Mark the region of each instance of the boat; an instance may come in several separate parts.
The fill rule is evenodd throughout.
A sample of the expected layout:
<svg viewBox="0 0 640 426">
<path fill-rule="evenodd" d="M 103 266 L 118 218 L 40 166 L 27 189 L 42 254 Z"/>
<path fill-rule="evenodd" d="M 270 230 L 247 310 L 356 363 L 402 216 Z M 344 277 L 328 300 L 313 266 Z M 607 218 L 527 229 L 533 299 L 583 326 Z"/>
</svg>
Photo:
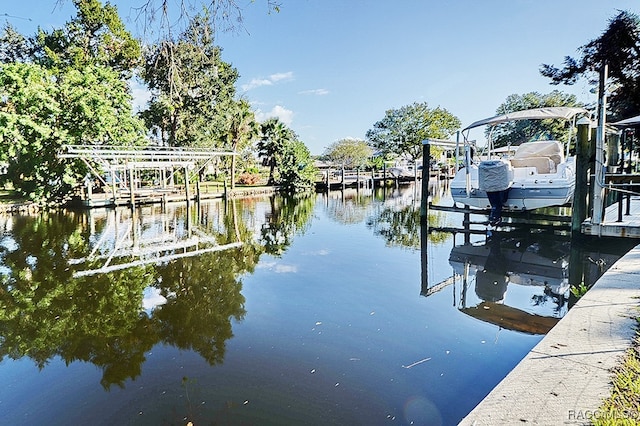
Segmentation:
<svg viewBox="0 0 640 426">
<path fill-rule="evenodd" d="M 568 146 L 571 140 L 571 131 L 575 125 L 575 119 L 580 115 L 590 114 L 586 109 L 577 107 L 545 107 L 514 112 L 500 115 L 477 121 L 463 129 L 462 133 L 465 138 L 465 159 L 463 167 L 458 170 L 451 182 L 451 194 L 454 202 L 481 209 L 491 208 L 490 223 L 499 223 L 502 210 L 511 211 L 528 211 L 546 207 L 567 205 L 572 202 L 575 185 L 575 157 L 569 155 Z M 498 158 L 491 158 L 495 154 L 491 138 L 493 127 L 499 124 L 520 120 L 547 120 L 550 119 L 573 121 L 565 147 L 559 140 L 536 140 L 522 143 L 516 147 L 515 152 Z M 469 130 L 481 126 L 492 126 L 489 132 L 487 147 L 489 155 L 473 159 L 471 143 L 467 142 Z"/>
</svg>

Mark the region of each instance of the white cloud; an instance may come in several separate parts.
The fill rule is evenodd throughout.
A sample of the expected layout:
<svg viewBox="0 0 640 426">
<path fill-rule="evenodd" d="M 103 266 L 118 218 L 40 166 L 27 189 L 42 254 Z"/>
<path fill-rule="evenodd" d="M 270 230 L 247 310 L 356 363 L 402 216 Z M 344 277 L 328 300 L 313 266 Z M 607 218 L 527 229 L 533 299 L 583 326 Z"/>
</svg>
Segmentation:
<svg viewBox="0 0 640 426">
<path fill-rule="evenodd" d="M 265 112 L 259 109 L 255 111 L 256 120 L 259 122 L 263 122 L 270 118 L 277 118 L 286 125 L 288 126 L 292 125 L 294 112 L 285 108 L 285 107 L 279 105 L 275 105 L 271 111 Z"/>
<path fill-rule="evenodd" d="M 257 265 L 257 268 L 262 269 L 268 269 L 272 270 L 277 273 L 297 273 L 297 267 L 293 265 L 287 265 L 274 262 L 262 262 Z"/>
<path fill-rule="evenodd" d="M 242 85 L 241 88 L 244 91 L 248 91 L 259 87 L 266 86 L 270 86 L 277 82 L 284 81 L 293 80 L 293 72 L 286 72 L 284 73 L 276 73 L 271 75 L 266 78 L 256 78 L 252 79 L 249 83 Z"/>
<path fill-rule="evenodd" d="M 284 80 L 284 81 L 293 79 L 293 72 L 289 71 L 291 72 L 272 74 L 269 78 L 271 81 L 276 82 Z"/>
<path fill-rule="evenodd" d="M 314 89 L 302 91 L 298 92 L 298 94 L 307 95 L 316 95 L 321 96 L 329 94 L 329 90 L 322 88 L 318 89 Z"/>
<path fill-rule="evenodd" d="M 144 290 L 143 294 L 143 298 L 142 305 L 144 310 L 150 311 L 159 306 L 163 305 L 167 303 L 167 299 L 160 294 L 160 289 L 149 287 Z"/>
</svg>

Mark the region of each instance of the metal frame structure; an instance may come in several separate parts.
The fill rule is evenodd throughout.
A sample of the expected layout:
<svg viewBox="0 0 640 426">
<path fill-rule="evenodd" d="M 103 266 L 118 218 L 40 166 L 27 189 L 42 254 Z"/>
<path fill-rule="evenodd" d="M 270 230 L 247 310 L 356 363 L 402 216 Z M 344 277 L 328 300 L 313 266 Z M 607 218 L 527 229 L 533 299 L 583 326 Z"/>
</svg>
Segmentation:
<svg viewBox="0 0 640 426">
<path fill-rule="evenodd" d="M 183 171 L 185 178 L 185 196 L 187 200 L 191 198 L 189 187 L 193 173 L 199 177 L 199 172 L 207 166 L 214 158 L 227 155 L 234 156 L 236 152 L 199 148 L 161 147 L 148 146 L 140 149 L 98 145 L 64 145 L 58 157 L 64 159 L 78 159 L 83 161 L 95 177 L 103 186 L 111 192 L 111 199 L 115 203 L 117 198 L 124 196 L 128 197 L 131 205 L 135 204 L 135 193 L 140 190 L 136 185 L 136 177 L 141 170 L 155 170 L 159 172 L 159 186 L 154 189 L 166 190 L 173 187 L 174 178 L 176 171 Z M 92 191 L 92 184 L 88 178 L 86 183 L 87 193 L 87 198 L 91 199 Z M 106 174 L 110 175 L 110 182 L 107 183 Z"/>
</svg>

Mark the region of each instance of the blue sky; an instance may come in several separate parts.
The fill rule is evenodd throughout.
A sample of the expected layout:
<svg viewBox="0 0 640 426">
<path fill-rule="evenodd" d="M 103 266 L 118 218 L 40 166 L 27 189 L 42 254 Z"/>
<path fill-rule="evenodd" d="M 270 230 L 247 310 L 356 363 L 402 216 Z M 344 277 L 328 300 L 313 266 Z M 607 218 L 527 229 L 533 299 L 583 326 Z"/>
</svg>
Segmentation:
<svg viewBox="0 0 640 426">
<path fill-rule="evenodd" d="M 637 0 L 348 0 L 282 0 L 280 13 L 268 13 L 265 0 L 237 0 L 243 8 L 244 29 L 238 33 L 218 34 L 218 44 L 223 47 L 223 58 L 239 70 L 238 94 L 249 100 L 260 120 L 277 115 L 297 133 L 313 154 L 320 154 L 333 142 L 348 137 L 364 139 L 366 131 L 390 109 L 418 102 L 427 102 L 431 108 L 442 107 L 459 118 L 463 125 L 491 116 L 509 95 L 536 91 L 544 94 L 556 89 L 575 94 L 584 102 L 596 102 L 596 96 L 584 82 L 571 86 L 553 86 L 539 74 L 540 64 L 548 63 L 560 66 L 566 54 L 575 57 L 580 46 L 599 36 L 619 10 L 640 11 Z M 0 20 L 7 20 L 25 34 L 32 34 L 38 25 L 46 29 L 63 25 L 74 13 L 68 0 L 64 8 L 55 8 L 56 0 L 21 0 L 0 4 Z M 133 33 L 140 37 L 132 7 L 147 0 L 113 0 Z"/>
</svg>

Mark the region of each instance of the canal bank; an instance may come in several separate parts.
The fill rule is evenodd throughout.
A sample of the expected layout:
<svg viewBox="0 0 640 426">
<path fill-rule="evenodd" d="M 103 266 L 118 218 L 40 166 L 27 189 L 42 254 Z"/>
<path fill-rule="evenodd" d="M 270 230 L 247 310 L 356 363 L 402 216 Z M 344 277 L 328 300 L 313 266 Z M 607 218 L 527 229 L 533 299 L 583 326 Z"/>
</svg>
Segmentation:
<svg viewBox="0 0 640 426">
<path fill-rule="evenodd" d="M 605 415 L 598 411 L 603 400 L 611 394 L 612 369 L 621 363 L 625 351 L 631 347 L 636 331 L 640 293 L 640 246 L 637 246 L 614 264 L 580 300 L 576 303 L 562 319 L 498 385 L 461 421 L 460 425 L 507 425 L 528 423 L 545 425 L 566 424 L 589 424 L 596 416 Z M 619 413 L 622 419 L 626 413 Z"/>
</svg>

